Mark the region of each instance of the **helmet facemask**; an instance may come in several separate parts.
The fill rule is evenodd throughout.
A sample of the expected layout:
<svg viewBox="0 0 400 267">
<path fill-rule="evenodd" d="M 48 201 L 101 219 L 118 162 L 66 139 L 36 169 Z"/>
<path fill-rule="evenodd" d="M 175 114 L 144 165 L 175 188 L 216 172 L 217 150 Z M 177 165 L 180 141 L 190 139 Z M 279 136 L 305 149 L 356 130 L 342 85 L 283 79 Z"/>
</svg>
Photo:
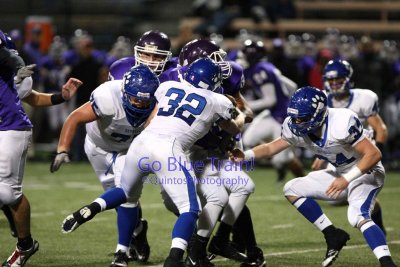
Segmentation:
<svg viewBox="0 0 400 267">
<path fill-rule="evenodd" d="M 149 66 L 157 75 L 160 75 L 163 71 L 167 62 L 171 58 L 172 54 L 170 51 L 160 50 L 156 48 L 158 47 L 151 45 L 146 45 L 145 47 L 141 46 L 135 45 L 134 49 L 134 53 L 136 62 L 135 61 L 136 66 L 141 64 Z M 146 59 L 149 58 L 151 59 Z"/>
</svg>

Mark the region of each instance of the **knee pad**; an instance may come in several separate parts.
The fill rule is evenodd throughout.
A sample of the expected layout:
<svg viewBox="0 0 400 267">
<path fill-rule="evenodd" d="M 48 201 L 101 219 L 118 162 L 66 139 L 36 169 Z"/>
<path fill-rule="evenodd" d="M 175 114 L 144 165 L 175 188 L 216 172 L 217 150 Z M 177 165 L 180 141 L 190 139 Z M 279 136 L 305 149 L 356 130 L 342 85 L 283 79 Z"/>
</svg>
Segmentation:
<svg viewBox="0 0 400 267">
<path fill-rule="evenodd" d="M 296 191 L 294 187 L 295 181 L 296 183 L 297 178 L 289 181 L 284 185 L 283 190 L 284 196 L 300 196 Z"/>
<path fill-rule="evenodd" d="M 12 205 L 16 203 L 22 196 L 22 192 L 14 189 L 8 184 L 4 183 L 0 183 L 0 207 L 2 207 L 4 205 Z"/>
<path fill-rule="evenodd" d="M 357 228 L 358 224 L 362 221 L 367 220 L 359 213 L 359 209 L 355 208 L 350 205 L 349 204 L 347 213 L 348 221 L 352 227 L 353 227 Z"/>
<path fill-rule="evenodd" d="M 138 202 L 129 202 L 129 199 L 128 202 L 124 203 L 119 206 L 127 208 L 133 208 L 138 207 L 139 203 L 138 205 Z"/>
<path fill-rule="evenodd" d="M 223 186 L 219 186 L 215 185 L 211 188 L 213 188 L 213 190 L 209 190 L 208 191 L 209 187 L 207 187 L 207 190 L 201 190 L 202 195 L 205 199 L 207 203 L 211 203 L 218 206 L 222 207 L 222 208 L 226 206 L 228 202 L 229 198 L 229 196 L 227 192 Z"/>
<path fill-rule="evenodd" d="M 110 178 L 105 177 L 105 179 L 100 178 L 101 183 L 104 190 L 104 191 L 108 191 L 107 190 L 115 187 L 116 186 L 114 181 L 114 177 Z"/>
</svg>

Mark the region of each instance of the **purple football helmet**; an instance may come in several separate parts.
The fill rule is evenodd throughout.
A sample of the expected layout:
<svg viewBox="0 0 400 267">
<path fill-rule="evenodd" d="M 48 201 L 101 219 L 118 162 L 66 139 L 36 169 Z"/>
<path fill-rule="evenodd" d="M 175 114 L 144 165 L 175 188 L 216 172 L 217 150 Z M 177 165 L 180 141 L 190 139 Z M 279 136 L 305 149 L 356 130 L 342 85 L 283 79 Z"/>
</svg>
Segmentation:
<svg viewBox="0 0 400 267">
<path fill-rule="evenodd" d="M 266 57 L 267 53 L 267 51 L 262 41 L 256 41 L 249 39 L 248 39 L 243 42 L 243 47 L 242 45 L 241 51 L 243 54 L 244 58 L 250 66 L 251 66 L 259 62 L 262 58 Z"/>
<path fill-rule="evenodd" d="M 209 58 L 219 65 L 222 71 L 223 75 L 223 79 L 227 79 L 232 74 L 232 68 L 228 62 L 224 61 L 227 53 L 222 49 L 214 42 L 210 40 L 206 39 L 195 39 L 186 44 L 181 50 L 179 56 L 179 63 L 182 67 L 190 64 L 196 60 L 200 58 L 207 57 Z"/>
<path fill-rule="evenodd" d="M 171 43 L 168 37 L 165 33 L 157 31 L 148 31 L 143 34 L 136 43 L 134 47 L 134 54 L 137 65 L 143 64 L 149 66 L 158 76 L 163 71 L 165 66 L 167 62 L 172 56 L 171 47 Z"/>
</svg>

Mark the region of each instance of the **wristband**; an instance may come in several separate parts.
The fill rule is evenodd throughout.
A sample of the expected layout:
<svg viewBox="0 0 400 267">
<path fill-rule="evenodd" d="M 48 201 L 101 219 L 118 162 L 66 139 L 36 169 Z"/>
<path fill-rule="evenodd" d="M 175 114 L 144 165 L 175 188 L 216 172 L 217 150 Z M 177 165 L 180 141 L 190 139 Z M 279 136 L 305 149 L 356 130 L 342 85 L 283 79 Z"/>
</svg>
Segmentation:
<svg viewBox="0 0 400 267">
<path fill-rule="evenodd" d="M 255 158 L 255 154 L 253 150 L 251 149 L 247 150 L 244 152 L 244 160 L 249 160 L 253 158 Z"/>
<path fill-rule="evenodd" d="M 342 175 L 342 177 L 346 179 L 349 183 L 353 180 L 361 176 L 362 174 L 361 170 L 356 166 L 353 166 L 348 172 Z"/>
<path fill-rule="evenodd" d="M 52 94 L 51 97 L 51 101 L 52 105 L 55 105 L 60 104 L 65 102 L 65 99 L 63 98 L 61 93 L 54 93 L 56 94 Z"/>
</svg>

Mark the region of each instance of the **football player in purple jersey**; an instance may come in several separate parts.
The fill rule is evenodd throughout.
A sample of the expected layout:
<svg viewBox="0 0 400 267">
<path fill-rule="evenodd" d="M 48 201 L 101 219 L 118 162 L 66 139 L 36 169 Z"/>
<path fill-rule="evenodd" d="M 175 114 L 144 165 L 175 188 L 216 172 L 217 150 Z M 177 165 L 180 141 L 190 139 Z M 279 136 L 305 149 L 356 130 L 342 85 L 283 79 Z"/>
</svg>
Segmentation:
<svg viewBox="0 0 400 267">
<path fill-rule="evenodd" d="M 122 79 L 124 74 L 132 67 L 140 64 L 144 64 L 148 66 L 158 75 L 159 75 L 166 70 L 177 65 L 176 60 L 172 58 L 171 45 L 170 39 L 165 33 L 154 30 L 146 32 L 139 38 L 134 47 L 134 56 L 125 57 L 116 61 L 110 66 L 109 75 L 109 80 L 118 80 Z"/>
<path fill-rule="evenodd" d="M 250 107 L 257 115 L 251 125 L 245 131 L 243 135 L 243 142 L 245 147 L 251 147 L 279 137 L 281 132 L 281 125 L 286 115 L 286 111 L 290 96 L 297 87 L 295 83 L 286 77 L 271 63 L 266 60 L 266 56 L 267 52 L 263 42 L 247 39 L 243 43 L 239 56 L 241 62 L 244 68 L 244 74 L 249 91 L 249 95 L 248 102 Z M 303 176 L 303 168 L 301 163 L 294 154 L 292 150 L 289 149 L 279 155 L 275 156 L 270 160 L 272 164 L 278 172 L 278 182 L 285 180 L 286 170 L 288 168 L 293 172 L 295 176 Z"/>
<path fill-rule="evenodd" d="M 3 264 L 3 266 L 24 266 L 26 262 L 39 248 L 39 243 L 32 238 L 30 228 L 30 205 L 28 200 L 22 191 L 22 183 L 27 152 L 29 146 L 31 142 L 33 125 L 26 114 L 22 106 L 15 83 L 16 79 L 23 79 L 31 75 L 32 73 L 23 69 L 24 63 L 22 59 L 18 56 L 16 52 L 7 48 L 6 39 L 4 33 L 0 30 L 0 86 L 2 93 L 0 97 L 0 145 L 2 149 L 0 160 L 0 164 L 6 168 L 0 174 L 0 207 L 8 207 L 11 211 L 15 226 L 16 234 L 18 239 L 15 251 L 11 255 Z M 63 88 L 63 94 L 42 94 L 35 92 L 29 94 L 25 98 L 29 104 L 39 106 L 47 106 L 57 104 L 66 100 L 65 96 L 72 97 L 71 93 L 76 91 L 81 84 L 79 80 L 74 79 L 67 82 Z"/>
</svg>

